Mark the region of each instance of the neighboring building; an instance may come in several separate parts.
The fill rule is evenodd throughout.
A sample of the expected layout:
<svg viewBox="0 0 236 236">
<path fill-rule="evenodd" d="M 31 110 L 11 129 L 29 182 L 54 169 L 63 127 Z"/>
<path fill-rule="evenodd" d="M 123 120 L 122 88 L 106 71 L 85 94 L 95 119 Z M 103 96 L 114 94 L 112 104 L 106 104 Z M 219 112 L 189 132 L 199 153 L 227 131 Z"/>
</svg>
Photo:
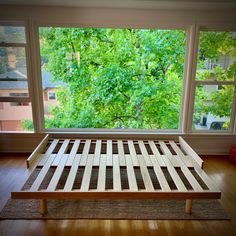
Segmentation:
<svg viewBox="0 0 236 236">
<path fill-rule="evenodd" d="M 21 124 L 22 120 L 32 120 L 32 110 L 30 102 L 0 102 L 0 131 L 23 131 Z M 11 71 L 13 72 L 8 72 L 0 75 L 0 97 L 17 97 L 19 96 L 24 97 L 29 97 L 28 91 L 28 87 L 27 78 L 25 74 L 18 71 Z M 44 111 L 47 116 L 48 114 L 48 107 L 55 105 L 59 102 L 57 102 L 55 93 L 58 86 L 63 84 L 59 82 L 50 82 L 51 74 L 48 72 L 42 72 L 42 83 L 43 91 Z M 7 78 L 15 78 L 8 81 L 7 82 Z"/>
</svg>

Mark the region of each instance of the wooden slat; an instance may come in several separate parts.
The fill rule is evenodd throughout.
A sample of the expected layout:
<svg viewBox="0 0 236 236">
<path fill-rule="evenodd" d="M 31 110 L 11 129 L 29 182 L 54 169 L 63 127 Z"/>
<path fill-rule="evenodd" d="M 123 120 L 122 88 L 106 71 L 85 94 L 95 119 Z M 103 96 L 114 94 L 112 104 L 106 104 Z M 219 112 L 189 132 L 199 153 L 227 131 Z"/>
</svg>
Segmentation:
<svg viewBox="0 0 236 236">
<path fill-rule="evenodd" d="M 130 153 L 131 158 L 132 160 L 133 166 L 139 166 L 139 163 L 136 155 L 136 151 L 134 145 L 133 140 L 128 140 L 128 145 Z"/>
<path fill-rule="evenodd" d="M 57 145 L 59 141 L 59 139 L 54 139 L 50 145 L 45 153 L 43 158 L 42 158 L 38 164 L 40 165 L 44 165 L 48 159 L 49 157 L 50 156 Z"/>
<path fill-rule="evenodd" d="M 159 141 L 160 146 L 165 156 L 166 155 L 172 155 L 171 151 L 169 149 L 164 141 Z"/>
<path fill-rule="evenodd" d="M 129 186 L 130 191 L 138 191 L 138 188 L 135 175 L 133 166 L 132 162 L 131 157 L 130 155 L 125 155 L 127 167 L 127 174 L 128 178 Z"/>
<path fill-rule="evenodd" d="M 72 189 L 75 179 L 79 166 L 79 164 L 81 160 L 81 154 L 76 154 L 75 158 L 74 159 L 69 173 L 64 187 L 63 191 L 67 192 L 72 190 Z"/>
<path fill-rule="evenodd" d="M 203 167 L 203 161 L 197 154 L 187 143 L 182 137 L 179 137 L 179 142 L 183 150 L 192 157 L 201 168 Z"/>
<path fill-rule="evenodd" d="M 42 141 L 40 143 L 34 150 L 30 156 L 28 157 L 27 162 L 27 168 L 28 168 L 35 165 L 38 160 L 38 154 L 42 153 L 42 152 L 46 146 L 48 142 L 49 136 L 50 135 L 46 135 Z"/>
<path fill-rule="evenodd" d="M 112 154 L 113 156 L 112 149 L 112 140 L 107 140 L 107 166 L 112 166 L 113 161 L 112 160 Z"/>
<path fill-rule="evenodd" d="M 106 155 L 102 154 L 101 153 L 99 168 L 98 179 L 98 183 L 97 190 L 101 191 L 105 191 L 105 187 L 106 175 Z"/>
<path fill-rule="evenodd" d="M 145 187 L 146 190 L 149 191 L 154 191 L 154 189 L 151 178 L 150 177 L 146 164 L 143 156 L 142 155 L 138 155 L 138 160 L 140 165 L 140 169 L 143 180 Z"/>
<path fill-rule="evenodd" d="M 63 142 L 63 143 L 57 155 L 52 164 L 52 166 L 58 166 L 58 165 L 63 154 L 67 151 L 70 140 L 69 139 L 65 139 Z"/>
<path fill-rule="evenodd" d="M 96 143 L 94 157 L 94 161 L 93 165 L 95 166 L 99 166 L 101 151 L 102 140 L 96 140 Z"/>
<path fill-rule="evenodd" d="M 123 141 L 122 140 L 118 140 L 117 144 L 118 148 L 118 153 L 120 164 L 120 166 L 126 166 L 125 156 L 124 151 Z"/>
<path fill-rule="evenodd" d="M 145 146 L 144 142 L 139 140 L 138 143 L 142 154 L 145 160 L 146 166 L 150 167 L 152 166 L 152 162 L 151 161 L 148 153 Z"/>
<path fill-rule="evenodd" d="M 66 155 L 61 155 L 61 159 L 59 163 L 59 164 L 56 169 L 48 186 L 46 191 L 54 191 L 56 188 L 60 178 L 62 174 L 66 163 L 68 159 L 69 155 L 68 155 L 64 154 Z"/>
<path fill-rule="evenodd" d="M 93 163 L 94 159 L 94 154 L 89 154 L 88 156 L 87 163 L 85 168 L 83 177 L 81 185 L 81 191 L 88 191 L 89 189 L 90 180 L 91 176 Z"/>
<path fill-rule="evenodd" d="M 170 141 L 170 144 L 177 154 L 179 155 L 178 160 L 179 163 L 182 171 L 185 176 L 191 185 L 193 187 L 194 191 L 203 191 L 202 187 L 200 185 L 192 174 L 190 170 L 188 168 L 184 163 L 182 160 L 183 154 L 182 154 L 177 150 L 179 149 L 175 142 L 174 141 Z"/>
<path fill-rule="evenodd" d="M 171 191 L 171 190 L 163 172 L 160 166 L 160 163 L 156 160 L 158 159 L 154 157 L 152 158 L 151 156 L 151 159 L 154 169 L 156 175 L 162 190 L 163 191 Z"/>
<path fill-rule="evenodd" d="M 171 177 L 175 184 L 178 190 L 179 191 L 183 191 L 181 192 L 187 191 L 187 190 L 181 179 L 178 174 L 174 167 L 172 165 L 168 158 L 166 158 L 165 161 L 167 165 L 167 168 Z"/>
<path fill-rule="evenodd" d="M 52 163 L 56 157 L 55 155 L 53 159 L 51 156 L 50 156 L 46 163 L 44 165 L 37 177 L 33 184 L 32 185 L 29 191 L 38 191 L 38 189 L 47 173 Z"/>
<path fill-rule="evenodd" d="M 121 183 L 120 168 L 119 159 L 118 155 L 113 155 L 113 190 L 116 191 L 121 191 Z"/>
<path fill-rule="evenodd" d="M 165 167 L 166 165 L 162 158 L 160 153 L 157 148 L 154 142 L 153 141 L 149 141 L 149 145 L 156 159 L 160 166 Z"/>
<path fill-rule="evenodd" d="M 41 170 L 39 174 L 36 179 L 32 185 L 30 189 L 30 191 L 37 191 L 43 180 L 47 173 L 50 168 L 50 167 L 55 161 L 59 163 L 64 153 L 67 149 L 69 141 L 70 140 L 65 140 L 58 153 L 55 157 L 56 158 L 49 158 Z"/>
<path fill-rule="evenodd" d="M 77 153 L 80 143 L 80 140 L 76 139 L 73 144 L 72 148 L 67 161 L 66 166 L 71 166 Z"/>
<path fill-rule="evenodd" d="M 164 162 L 167 164 L 167 168 L 171 177 L 175 184 L 179 192 L 180 191 L 187 191 L 186 187 L 185 186 L 182 181 L 177 172 L 170 161 L 168 157 L 173 158 L 171 153 L 170 151 L 168 152 L 167 149 L 169 150 L 165 143 L 162 141 L 158 142 L 160 143 L 161 148 L 164 153 L 166 153 L 170 153 L 166 155 L 167 157 L 168 158 L 164 158 Z"/>
<path fill-rule="evenodd" d="M 87 161 L 87 157 L 89 153 L 90 148 L 91 140 L 86 140 L 83 151 L 81 156 L 81 160 L 80 164 L 81 166 L 85 166 Z"/>
</svg>

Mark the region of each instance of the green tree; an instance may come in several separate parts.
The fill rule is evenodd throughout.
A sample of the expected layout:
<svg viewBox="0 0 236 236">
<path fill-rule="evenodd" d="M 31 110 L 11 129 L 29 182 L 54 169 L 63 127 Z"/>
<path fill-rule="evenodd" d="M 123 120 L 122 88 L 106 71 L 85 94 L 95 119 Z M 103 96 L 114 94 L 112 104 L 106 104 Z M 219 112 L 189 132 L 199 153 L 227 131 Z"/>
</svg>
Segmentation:
<svg viewBox="0 0 236 236">
<path fill-rule="evenodd" d="M 130 29 L 52 28 L 40 28 L 40 40 L 43 69 L 51 72 L 55 81 L 63 81 L 66 85 L 57 92 L 58 105 L 51 110 L 52 116 L 45 118 L 46 127 L 51 128 L 133 128 L 177 129 L 178 125 L 183 74 L 185 36 L 184 30 L 150 30 Z"/>
<path fill-rule="evenodd" d="M 226 81 L 234 81 L 236 73 L 236 37 L 235 33 L 229 32 L 211 32 L 200 32 L 200 40 L 196 80 L 209 80 Z M 232 112 L 232 105 L 234 94 L 235 86 L 229 85 L 222 85 L 219 90 L 214 91 L 209 94 L 202 89 L 201 90 L 201 95 L 198 93 L 196 93 L 195 98 L 195 111 L 194 115 L 195 119 L 194 121 L 195 123 L 202 114 L 206 114 L 210 113 L 216 117 L 229 117 L 225 124 L 224 128 L 229 128 L 231 112 Z M 208 63 L 212 64 L 212 68 L 205 68 Z"/>
</svg>

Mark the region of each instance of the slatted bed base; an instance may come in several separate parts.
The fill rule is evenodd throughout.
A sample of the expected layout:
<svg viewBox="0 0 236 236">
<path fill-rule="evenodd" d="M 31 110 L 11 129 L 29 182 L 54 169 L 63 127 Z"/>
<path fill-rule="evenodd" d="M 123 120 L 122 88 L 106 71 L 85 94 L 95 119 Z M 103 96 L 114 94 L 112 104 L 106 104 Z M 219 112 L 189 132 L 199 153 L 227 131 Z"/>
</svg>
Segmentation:
<svg viewBox="0 0 236 236">
<path fill-rule="evenodd" d="M 47 211 L 47 199 L 179 199 L 186 200 L 186 212 L 191 214 L 192 202 L 193 199 L 217 199 L 221 196 L 220 192 L 203 170 L 203 161 L 184 140 L 181 136 L 178 141 L 148 140 L 109 140 L 73 139 L 53 139 L 47 134 L 42 141 L 27 160 L 27 165 L 31 172 L 30 176 L 20 191 L 16 192 L 12 192 L 12 198 L 23 199 L 40 199 L 40 212 L 44 215 Z"/>
</svg>

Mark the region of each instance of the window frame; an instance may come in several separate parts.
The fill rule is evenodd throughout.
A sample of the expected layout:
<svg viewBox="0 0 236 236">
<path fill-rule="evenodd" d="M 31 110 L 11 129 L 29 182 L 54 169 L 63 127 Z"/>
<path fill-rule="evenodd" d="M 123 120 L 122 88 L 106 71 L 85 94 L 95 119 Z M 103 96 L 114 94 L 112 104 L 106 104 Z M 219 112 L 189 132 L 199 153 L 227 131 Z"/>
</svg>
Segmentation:
<svg viewBox="0 0 236 236">
<path fill-rule="evenodd" d="M 186 87 L 186 77 L 187 79 L 186 73 L 187 69 L 186 68 L 187 49 L 189 48 L 189 33 L 190 29 L 189 24 L 180 26 L 168 25 L 166 27 L 166 24 L 162 25 L 161 24 L 154 27 L 142 27 L 142 29 L 149 29 L 172 30 L 181 30 L 185 31 L 185 51 L 183 69 L 183 78 L 181 94 L 180 101 L 180 109 L 179 116 L 178 129 L 133 129 L 129 128 L 127 129 L 105 128 L 49 128 L 51 129 L 45 128 L 44 117 L 44 111 L 43 96 L 40 94 L 43 94 L 42 81 L 42 77 L 41 68 L 38 66 L 41 64 L 36 64 L 38 73 L 37 74 L 37 80 L 39 80 L 39 86 L 40 96 L 38 96 L 38 101 L 40 105 L 40 112 L 41 116 L 40 127 L 40 132 L 55 133 L 63 132 L 72 133 L 76 132 L 83 133 L 99 132 L 112 133 L 110 132 L 119 133 L 136 133 L 134 134 L 143 133 L 147 133 L 154 134 L 152 133 L 161 134 L 179 134 L 183 133 L 183 126 L 184 128 L 183 121 L 184 105 L 182 105 L 186 103 L 185 97 Z M 39 30 L 40 27 L 61 27 L 76 28 L 74 27 L 83 28 L 112 28 L 116 29 L 123 28 L 130 28 L 127 26 L 125 27 L 104 26 L 102 25 L 94 27 L 93 25 L 89 25 L 69 24 L 48 24 L 36 22 L 34 26 L 34 35 L 33 38 L 37 39 L 34 43 L 37 56 L 37 61 L 41 62 L 40 61 L 40 53 Z M 134 29 L 135 27 L 129 27 Z"/>
<path fill-rule="evenodd" d="M 23 103 L 25 102 L 31 104 L 32 115 L 32 119 L 33 125 L 35 125 L 33 113 L 33 105 L 31 100 L 32 88 L 32 84 L 31 78 L 29 75 L 29 70 L 31 66 L 29 56 L 30 56 L 29 35 L 27 29 L 27 25 L 26 21 L 0 21 L 0 25 L 2 26 L 17 27 L 24 27 L 25 39 L 25 43 L 18 43 L 0 42 L 0 47 L 9 48 L 7 47 L 19 48 L 23 48 L 25 53 L 26 68 L 26 72 L 28 89 L 28 96 L 0 96 L 0 102 L 18 103 Z M 20 133 L 31 133 L 35 131 L 0 131 L 2 133 L 15 133 L 13 132 Z"/>
<path fill-rule="evenodd" d="M 12 21 L 0 21 L 1 24 L 5 22 L 6 25 L 21 26 L 25 26 L 26 42 L 26 59 L 29 96 L 32 108 L 33 117 L 34 133 L 75 133 L 83 135 L 90 134 L 124 135 L 128 134 L 133 136 L 142 135 L 156 135 L 160 134 L 175 135 L 185 134 L 190 135 L 236 135 L 236 91 L 234 95 L 233 106 L 231 117 L 231 129 L 226 132 L 221 132 L 207 131 L 201 132 L 192 130 L 192 120 L 194 108 L 194 100 L 196 84 L 195 83 L 195 77 L 197 61 L 197 56 L 199 40 L 199 35 L 200 29 L 220 31 L 236 31 L 235 24 L 226 24 L 226 26 L 222 23 L 219 24 L 206 22 L 199 24 L 196 22 L 189 22 L 177 25 L 174 23 L 151 24 L 151 27 L 148 24 L 141 27 L 144 28 L 154 28 L 163 29 L 185 29 L 186 35 L 184 69 L 181 101 L 180 105 L 179 128 L 178 130 L 153 130 L 127 129 L 123 130 L 115 129 L 85 129 L 45 129 L 44 124 L 43 94 L 40 61 L 39 37 L 38 33 L 39 27 L 48 27 L 52 26 L 59 27 L 110 27 L 119 28 L 119 23 L 114 25 L 104 24 L 100 25 L 91 23 L 90 24 L 68 23 L 63 24 L 46 22 L 29 19 L 24 19 L 26 20 Z M 25 101 L 25 97 L 23 98 L 10 98 L 10 102 L 18 101 L 20 100 Z M 17 131 L 1 131 L 0 133 L 21 133 Z M 0 101 L 9 101 L 9 97 L 1 97 Z M 124 27 L 133 27 L 126 24 L 120 28 Z"/>
<path fill-rule="evenodd" d="M 196 23 L 196 28 L 195 43 L 193 46 L 193 75 L 191 79 L 192 85 L 190 91 L 191 89 L 191 97 L 189 103 L 189 111 L 190 115 L 188 117 L 188 124 L 187 133 L 192 134 L 223 134 L 221 135 L 235 134 L 236 132 L 236 77 L 234 81 L 219 81 L 204 80 L 206 81 L 200 80 L 196 80 L 197 65 L 198 55 L 198 51 L 200 43 L 200 32 L 203 31 L 216 31 L 220 32 L 227 31 L 231 32 L 236 30 L 231 28 L 225 27 L 221 25 L 216 26 L 212 25 L 207 26 L 207 24 L 205 25 L 197 25 Z M 234 87 L 234 94 L 232 102 L 232 106 L 230 120 L 230 128 L 227 130 L 193 130 L 192 127 L 194 108 L 195 97 L 196 87 L 199 85 L 233 85 Z"/>
</svg>

